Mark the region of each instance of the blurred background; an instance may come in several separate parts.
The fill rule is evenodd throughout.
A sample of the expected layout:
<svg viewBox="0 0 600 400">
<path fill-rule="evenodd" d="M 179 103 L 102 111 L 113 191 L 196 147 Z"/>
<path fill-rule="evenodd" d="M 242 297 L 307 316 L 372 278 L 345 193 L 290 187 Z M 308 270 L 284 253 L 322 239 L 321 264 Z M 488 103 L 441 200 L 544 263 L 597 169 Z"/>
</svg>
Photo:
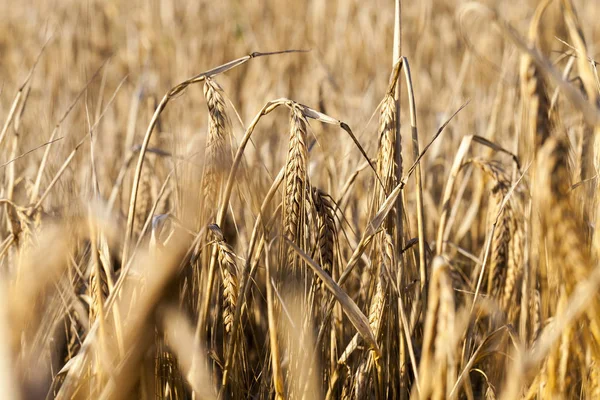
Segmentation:
<svg viewBox="0 0 600 400">
<path fill-rule="evenodd" d="M 393 1 L 318 0 L 297 2 L 281 1 L 139 1 L 5 0 L 0 3 L 0 113 L 7 114 L 17 89 L 21 86 L 44 45 L 44 50 L 32 79 L 30 97 L 22 120 L 20 152 L 43 143 L 87 82 L 91 81 L 83 96 L 60 127 L 59 137 L 64 137 L 53 151 L 66 156 L 99 114 L 104 114 L 96 126 L 99 156 L 111 158 L 124 151 L 124 146 L 140 143 L 155 103 L 173 85 L 191 76 L 251 52 L 296 49 L 310 50 L 306 53 L 281 55 L 257 59 L 217 78 L 244 123 L 248 123 L 266 101 L 284 96 L 315 108 L 323 108 L 329 115 L 349 123 L 371 156 L 375 152 L 374 125 L 369 122 L 384 93 L 392 66 Z M 467 100 L 471 100 L 467 119 L 461 115 L 446 134 L 445 143 L 459 144 L 456 137 L 469 133 L 485 134 L 499 82 L 507 83 L 502 102 L 514 102 L 518 70 L 518 52 L 488 23 L 471 16 L 461 23 L 456 13 L 463 0 L 428 0 L 403 3 L 402 54 L 408 57 L 412 70 L 422 145 L 428 141 L 442 121 Z M 201 150 L 207 127 L 202 88 L 197 85 L 169 105 L 161 120 L 162 137 L 168 147 L 180 153 L 196 139 Z M 314 157 L 336 155 L 328 164 L 342 167 L 351 159 L 358 163 L 348 137 L 316 127 L 321 149 Z M 487 2 L 497 5 L 502 15 L 525 35 L 536 1 Z M 541 23 L 552 24 L 552 29 L 544 29 L 544 47 L 558 55 L 569 49 L 553 36 L 567 38 L 557 5 L 552 5 Z M 597 4 L 593 1 L 576 1 L 591 54 L 600 35 Z M 265 135 L 259 132 L 254 144 L 265 153 L 285 154 L 286 135 Z M 508 130 L 514 129 L 511 107 L 502 108 L 497 130 L 491 129 L 501 143 Z M 115 178 L 117 164 L 98 172 L 110 181 Z M 285 117 L 266 121 L 275 129 L 285 129 Z M 47 169 L 52 174 L 65 157 L 54 157 Z M 43 152 L 39 150 L 28 157 L 39 160 Z M 239 138 L 241 129 L 238 122 L 234 134 Z M 435 159 L 438 153 L 432 150 L 427 159 Z M 404 122 L 403 138 L 410 136 Z M 112 106 L 105 107 L 113 95 Z M 401 117 L 407 123 L 407 111 Z"/>
<path fill-rule="evenodd" d="M 169 88 L 190 76 L 255 51 L 302 49 L 310 52 L 261 58 L 217 78 L 243 121 L 247 123 L 266 101 L 284 96 L 315 108 L 323 107 L 330 115 L 349 123 L 370 155 L 375 151 L 374 125 L 367 125 L 386 89 L 392 64 L 393 1 L 320 0 L 297 2 L 279 1 L 137 1 L 7 0 L 0 2 L 0 111 L 4 116 L 45 43 L 45 47 L 32 81 L 27 110 L 23 115 L 20 146 L 23 151 L 48 139 L 52 130 L 89 79 L 89 87 L 61 127 L 56 151 L 67 154 L 99 113 L 105 113 L 96 128 L 99 153 L 111 157 L 122 152 L 128 132 L 133 129 L 134 143 L 139 143 L 150 118 L 151 99 L 160 99 Z M 499 82 L 508 83 L 503 102 L 515 101 L 518 54 L 489 23 L 472 16 L 461 24 L 456 14 L 462 0 L 428 0 L 403 3 L 402 54 L 408 57 L 412 70 L 422 142 L 426 143 L 443 120 L 469 99 L 469 118 L 457 117 L 462 131 L 448 130 L 445 141 L 457 145 L 456 135 L 485 132 Z M 201 86 L 190 88 L 169 106 L 162 120 L 163 138 L 179 149 L 188 145 L 190 140 L 205 140 L 206 115 Z M 502 15 L 525 35 L 536 1 L 495 1 Z M 576 1 L 591 54 L 600 35 L 597 4 L 592 1 Z M 553 36 L 566 37 L 561 20 L 551 16 L 561 12 L 552 5 L 542 23 L 552 23 L 552 29 L 543 29 L 546 48 L 559 54 L 569 49 Z M 335 148 L 338 162 L 352 152 L 350 139 L 337 133 L 320 133 L 321 155 L 332 155 Z M 268 139 L 264 152 L 284 152 L 286 140 L 259 133 L 255 142 L 258 147 Z M 512 128 L 510 114 L 497 119 L 499 136 Z M 281 126 L 269 119 L 274 129 L 285 126 L 285 117 Z M 112 105 L 105 109 L 107 101 L 114 95 Z M 28 157 L 41 158 L 41 150 Z M 116 174 L 110 168 L 100 174 Z M 404 123 L 403 138 L 409 136 Z M 238 122 L 234 133 L 241 134 Z M 49 174 L 57 166 L 49 165 Z M 401 120 L 408 121 L 407 111 Z"/>
</svg>

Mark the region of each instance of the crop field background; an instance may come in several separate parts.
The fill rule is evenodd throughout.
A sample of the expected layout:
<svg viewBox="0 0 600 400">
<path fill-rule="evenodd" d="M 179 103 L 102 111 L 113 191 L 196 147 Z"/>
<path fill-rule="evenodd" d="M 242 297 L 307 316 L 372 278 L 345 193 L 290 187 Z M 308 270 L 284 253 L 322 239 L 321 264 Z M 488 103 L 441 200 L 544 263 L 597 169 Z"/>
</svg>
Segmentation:
<svg viewBox="0 0 600 400">
<path fill-rule="evenodd" d="M 600 397 L 600 85 L 598 63 L 600 3 L 596 0 L 486 1 L 441 0 L 407 1 L 381 0 L 240 1 L 128 0 L 0 0 L 0 398 L 15 399 L 596 399 Z"/>
</svg>

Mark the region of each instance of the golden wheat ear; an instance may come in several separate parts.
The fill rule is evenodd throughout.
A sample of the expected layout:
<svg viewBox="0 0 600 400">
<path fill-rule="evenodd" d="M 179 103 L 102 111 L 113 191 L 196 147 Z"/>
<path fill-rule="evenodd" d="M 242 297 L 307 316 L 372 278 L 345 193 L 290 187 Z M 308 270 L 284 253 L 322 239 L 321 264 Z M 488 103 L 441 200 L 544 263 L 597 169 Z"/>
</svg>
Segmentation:
<svg viewBox="0 0 600 400">
<path fill-rule="evenodd" d="M 231 122 L 226 112 L 225 100 L 223 96 L 222 88 L 212 78 L 207 78 L 204 84 L 204 95 L 207 103 L 209 114 L 208 136 L 206 143 L 204 163 L 204 170 L 202 178 L 202 194 L 203 202 L 202 223 L 205 224 L 214 221 L 216 216 L 216 206 L 219 202 L 226 175 L 225 171 L 228 171 L 231 166 L 231 149 L 229 149 L 229 143 L 231 143 Z"/>
<path fill-rule="evenodd" d="M 534 62 L 531 56 L 527 53 L 522 53 L 520 61 L 520 81 L 522 101 L 523 113 L 525 117 L 525 133 L 528 145 L 527 151 L 534 155 L 535 150 L 545 143 L 552 132 L 552 128 L 549 114 L 550 106 L 546 81 L 542 71 Z M 538 48 L 540 22 L 544 12 L 551 1 L 543 1 L 537 7 L 530 23 L 527 41 L 531 48 Z"/>
<path fill-rule="evenodd" d="M 513 225 L 514 221 L 514 217 L 510 201 L 505 203 L 505 198 L 509 194 L 510 184 L 509 178 L 500 163 L 475 159 L 471 161 L 483 170 L 486 175 L 492 179 L 491 196 L 488 211 L 488 230 L 492 231 L 493 226 L 493 236 L 491 240 L 487 288 L 487 293 L 499 300 L 506 286 L 506 280 L 509 263 L 511 239 L 514 231 Z M 508 292 L 512 292 L 511 288 Z"/>
<path fill-rule="evenodd" d="M 223 320 L 226 332 L 231 335 L 235 309 L 238 299 L 239 287 L 238 270 L 236 260 L 237 258 L 232 249 L 224 240 L 223 233 L 217 225 L 212 224 L 208 227 L 216 241 L 219 253 L 218 257 L 223 281 Z"/>
<path fill-rule="evenodd" d="M 157 337 L 154 377 L 155 381 L 155 392 L 154 394 L 156 399 L 181 399 L 185 398 L 186 394 L 185 382 L 179 369 L 176 357 L 168 347 L 164 338 Z"/>
<path fill-rule="evenodd" d="M 299 108 L 292 106 L 290 113 L 290 130 L 288 150 L 285 171 L 284 215 L 283 228 L 284 234 L 291 241 L 299 246 L 304 247 L 303 240 L 303 226 L 305 215 L 307 199 L 306 195 L 309 187 L 307 170 L 308 160 L 307 135 L 307 123 Z M 288 250 L 287 261 L 288 268 L 293 268 L 296 259 L 295 254 L 292 250 Z"/>
<path fill-rule="evenodd" d="M 414 387 L 422 398 L 444 398 L 450 394 L 452 388 L 447 383 L 456 381 L 456 352 L 456 348 L 450 344 L 459 333 L 455 331 L 456 325 L 456 310 L 449 266 L 442 256 L 433 258 L 430 291 L 428 298 L 429 302 L 425 319 L 423 343 L 423 351 L 419 368 L 419 376 L 420 380 Z"/>
<path fill-rule="evenodd" d="M 335 209 L 329 196 L 324 192 L 319 189 L 313 187 L 312 192 L 312 199 L 317 215 L 317 245 L 319 252 L 322 267 L 328 274 L 332 275 L 334 267 L 334 253 L 335 243 L 337 236 L 337 231 L 335 221 Z"/>
</svg>

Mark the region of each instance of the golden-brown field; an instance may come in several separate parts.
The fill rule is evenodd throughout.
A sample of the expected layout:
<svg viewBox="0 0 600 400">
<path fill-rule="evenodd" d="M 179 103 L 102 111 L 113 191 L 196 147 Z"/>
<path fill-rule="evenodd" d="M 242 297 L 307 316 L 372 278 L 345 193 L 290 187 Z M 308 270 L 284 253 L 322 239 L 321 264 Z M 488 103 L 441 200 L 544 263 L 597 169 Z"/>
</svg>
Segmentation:
<svg viewBox="0 0 600 400">
<path fill-rule="evenodd" d="M 598 0 L 482 1 L 445 0 L 403 1 L 400 14 L 394 0 L 227 1 L 141 0 L 0 0 L 0 397 L 8 399 L 505 399 L 599 399 L 600 387 L 600 80 L 595 59 L 600 37 Z"/>
</svg>

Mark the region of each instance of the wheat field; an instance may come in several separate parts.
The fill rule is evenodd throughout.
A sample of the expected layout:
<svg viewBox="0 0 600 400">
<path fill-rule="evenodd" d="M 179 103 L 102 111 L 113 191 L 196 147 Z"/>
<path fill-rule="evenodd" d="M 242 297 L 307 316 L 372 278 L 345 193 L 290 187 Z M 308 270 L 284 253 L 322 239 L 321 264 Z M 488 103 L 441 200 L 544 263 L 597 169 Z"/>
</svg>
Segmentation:
<svg viewBox="0 0 600 400">
<path fill-rule="evenodd" d="M 0 0 L 0 394 L 5 399 L 600 399 L 600 389 L 600 117 L 600 84 L 598 62 L 600 4 L 595 0 L 420 1 L 380 0 L 239 1 L 131 0 Z"/>
</svg>

